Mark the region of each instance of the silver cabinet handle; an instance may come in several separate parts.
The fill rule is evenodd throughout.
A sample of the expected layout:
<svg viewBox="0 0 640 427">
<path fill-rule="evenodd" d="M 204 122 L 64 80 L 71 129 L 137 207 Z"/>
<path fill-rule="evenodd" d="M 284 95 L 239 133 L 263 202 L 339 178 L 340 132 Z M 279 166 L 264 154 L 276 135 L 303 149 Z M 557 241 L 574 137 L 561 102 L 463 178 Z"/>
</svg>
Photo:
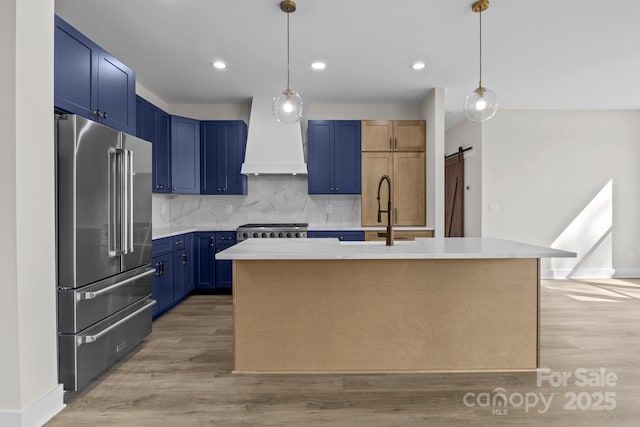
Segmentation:
<svg viewBox="0 0 640 427">
<path fill-rule="evenodd" d="M 88 335 L 83 337 L 79 337 L 80 343 L 85 343 L 83 344 L 91 343 L 96 341 L 109 332 L 128 320 L 141 312 L 146 309 L 156 304 L 156 300 L 152 300 L 152 301 L 145 305 L 139 309 L 113 324 L 95 335 Z"/>
<path fill-rule="evenodd" d="M 99 296 L 108 292 L 114 289 L 146 276 L 150 275 L 156 271 L 155 269 L 151 269 L 144 272 L 107 287 L 95 292 L 85 292 L 77 294 L 77 301 L 94 299 Z"/>
</svg>

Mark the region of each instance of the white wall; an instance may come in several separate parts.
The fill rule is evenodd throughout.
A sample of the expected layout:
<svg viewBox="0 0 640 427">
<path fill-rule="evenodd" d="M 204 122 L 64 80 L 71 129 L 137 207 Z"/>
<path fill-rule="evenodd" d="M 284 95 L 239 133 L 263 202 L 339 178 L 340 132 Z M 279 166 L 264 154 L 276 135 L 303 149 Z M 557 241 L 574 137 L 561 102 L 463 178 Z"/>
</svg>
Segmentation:
<svg viewBox="0 0 640 427">
<path fill-rule="evenodd" d="M 567 274 L 585 277 L 611 276 L 640 276 L 640 166 L 640 112 L 584 111 L 524 111 L 502 110 L 491 120 L 484 124 L 484 137 L 482 147 L 483 214 L 482 219 L 483 235 L 506 238 L 541 245 L 557 247 L 578 252 L 578 259 L 547 261 L 543 262 L 543 274 L 561 277 Z M 489 212 L 490 204 L 495 212 Z"/>
<path fill-rule="evenodd" d="M 0 127 L 3 131 L 3 154 L 0 158 L 0 179 L 3 183 L 3 202 L 0 208 L 0 235 L 3 243 L 0 247 L 0 269 L 3 279 L 3 296 L 0 300 L 0 341 L 2 345 L 2 362 L 0 366 L 0 426 L 40 425 L 62 408 L 62 389 L 57 383 L 55 265 L 55 251 L 53 101 L 53 30 L 54 0 L 11 0 L 0 4 L 0 30 L 3 59 L 0 69 Z"/>
<path fill-rule="evenodd" d="M 484 212 L 482 206 L 482 124 L 465 120 L 446 130 L 446 154 L 452 154 L 458 151 L 458 147 L 462 146 L 464 148 L 472 147 L 472 149 L 464 153 L 464 233 L 465 237 L 480 237 L 482 234 L 482 216 Z"/>
<path fill-rule="evenodd" d="M 444 237 L 444 171 L 445 135 L 444 88 L 436 88 L 427 96 L 421 106 L 422 118 L 426 120 L 427 126 L 427 136 L 425 157 L 426 165 L 426 225 L 434 228 L 434 237 Z"/>
</svg>

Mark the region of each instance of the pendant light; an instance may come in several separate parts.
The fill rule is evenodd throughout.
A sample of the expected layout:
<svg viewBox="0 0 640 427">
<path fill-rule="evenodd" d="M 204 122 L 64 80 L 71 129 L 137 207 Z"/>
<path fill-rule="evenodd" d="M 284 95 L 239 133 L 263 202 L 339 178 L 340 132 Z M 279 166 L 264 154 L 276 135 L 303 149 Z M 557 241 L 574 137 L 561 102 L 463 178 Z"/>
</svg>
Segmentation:
<svg viewBox="0 0 640 427">
<path fill-rule="evenodd" d="M 463 107 L 463 110 L 467 119 L 477 122 L 483 122 L 491 118 L 496 114 L 498 107 L 498 100 L 496 94 L 482 85 L 482 12 L 488 9 L 490 5 L 489 0 L 478 0 L 472 4 L 472 11 L 479 14 L 479 80 L 479 86 L 471 94 L 466 97 Z"/>
<path fill-rule="evenodd" d="M 286 123 L 297 123 L 301 118 L 303 110 L 303 101 L 299 94 L 291 90 L 289 82 L 290 67 L 289 26 L 289 15 L 296 11 L 296 2 L 289 0 L 285 0 L 280 3 L 280 9 L 287 14 L 287 87 L 281 94 L 273 99 L 272 107 L 274 116 L 279 122 Z"/>
</svg>

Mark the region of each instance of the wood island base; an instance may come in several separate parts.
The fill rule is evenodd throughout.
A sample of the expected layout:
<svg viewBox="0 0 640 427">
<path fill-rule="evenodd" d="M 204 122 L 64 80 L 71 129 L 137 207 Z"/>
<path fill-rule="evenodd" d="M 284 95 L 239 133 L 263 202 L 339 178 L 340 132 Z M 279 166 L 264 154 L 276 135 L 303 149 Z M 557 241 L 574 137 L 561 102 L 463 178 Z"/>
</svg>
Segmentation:
<svg viewBox="0 0 640 427">
<path fill-rule="evenodd" d="M 254 260 L 233 260 L 234 340 L 234 373 L 336 373 L 530 370 L 538 368 L 539 267 L 537 258 L 510 259 Z"/>
</svg>

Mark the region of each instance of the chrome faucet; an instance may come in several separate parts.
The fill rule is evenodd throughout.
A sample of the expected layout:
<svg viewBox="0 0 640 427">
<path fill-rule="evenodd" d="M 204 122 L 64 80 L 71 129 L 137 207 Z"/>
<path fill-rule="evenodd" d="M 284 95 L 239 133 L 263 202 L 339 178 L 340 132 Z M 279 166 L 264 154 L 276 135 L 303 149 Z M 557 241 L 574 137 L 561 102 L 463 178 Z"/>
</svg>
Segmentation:
<svg viewBox="0 0 640 427">
<path fill-rule="evenodd" d="M 388 220 L 387 222 L 386 233 L 378 233 L 378 236 L 382 237 L 386 237 L 386 246 L 392 246 L 394 241 L 393 231 L 392 226 L 392 185 L 389 176 L 383 175 L 379 182 L 377 194 L 378 207 L 377 218 L 377 222 L 382 222 L 382 213 L 387 213 Z M 380 197 L 380 193 L 383 181 L 387 180 L 388 188 L 388 195 L 387 210 L 381 210 Z"/>
</svg>

